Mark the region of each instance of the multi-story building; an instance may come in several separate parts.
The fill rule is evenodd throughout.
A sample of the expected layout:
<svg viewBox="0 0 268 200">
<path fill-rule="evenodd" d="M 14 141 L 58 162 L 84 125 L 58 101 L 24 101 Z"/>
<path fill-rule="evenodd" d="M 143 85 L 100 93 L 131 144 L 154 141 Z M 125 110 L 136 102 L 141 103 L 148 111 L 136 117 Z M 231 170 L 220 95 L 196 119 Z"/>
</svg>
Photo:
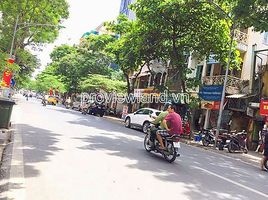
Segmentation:
<svg viewBox="0 0 268 200">
<path fill-rule="evenodd" d="M 252 137 L 254 138 L 257 133 L 261 128 L 264 119 L 259 114 L 259 106 L 262 84 L 260 73 L 265 67 L 268 60 L 268 50 L 267 33 L 256 32 L 251 28 L 244 30 L 235 30 L 235 39 L 237 43 L 237 49 L 239 50 L 242 61 L 240 69 L 231 69 L 229 72 L 226 90 L 226 96 L 224 112 L 222 122 L 222 126 L 232 120 L 232 124 L 231 129 L 240 130 L 247 130 L 253 133 Z M 214 85 L 223 85 L 225 74 L 225 68 L 212 57 L 202 62 L 200 62 L 192 58 L 190 62 L 190 66 L 195 72 L 196 77 L 202 80 L 203 85 L 207 86 Z M 201 124 L 206 128 L 215 127 L 218 119 L 218 110 L 210 110 L 212 109 L 203 107 L 203 118 L 200 117 Z M 204 101 L 200 104 L 208 103 Z"/>
<path fill-rule="evenodd" d="M 121 0 L 120 13 L 121 14 L 125 14 L 129 19 L 134 20 L 135 20 L 136 17 L 134 12 L 129 9 L 129 5 L 135 2 L 137 0 Z"/>
</svg>

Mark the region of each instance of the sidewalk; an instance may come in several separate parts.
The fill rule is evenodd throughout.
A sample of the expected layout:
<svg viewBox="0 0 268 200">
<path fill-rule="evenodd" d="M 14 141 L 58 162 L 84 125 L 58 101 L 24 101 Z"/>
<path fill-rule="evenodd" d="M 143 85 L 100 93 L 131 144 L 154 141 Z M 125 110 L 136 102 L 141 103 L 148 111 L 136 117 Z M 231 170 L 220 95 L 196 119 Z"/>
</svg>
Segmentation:
<svg viewBox="0 0 268 200">
<path fill-rule="evenodd" d="M 181 142 L 194 147 L 198 148 L 218 154 L 235 159 L 240 160 L 249 164 L 259 167 L 261 158 L 263 157 L 261 153 L 257 153 L 254 151 L 250 151 L 246 154 L 240 152 L 234 153 L 229 153 L 227 149 L 222 150 L 224 151 L 217 150 L 219 149 L 214 149 L 214 147 L 212 146 L 207 147 L 203 146 L 201 142 L 198 142 L 191 140 L 183 138 L 182 137 Z M 104 116 L 104 118 L 122 124 L 124 124 L 124 120 L 122 119 L 110 116 Z"/>
</svg>

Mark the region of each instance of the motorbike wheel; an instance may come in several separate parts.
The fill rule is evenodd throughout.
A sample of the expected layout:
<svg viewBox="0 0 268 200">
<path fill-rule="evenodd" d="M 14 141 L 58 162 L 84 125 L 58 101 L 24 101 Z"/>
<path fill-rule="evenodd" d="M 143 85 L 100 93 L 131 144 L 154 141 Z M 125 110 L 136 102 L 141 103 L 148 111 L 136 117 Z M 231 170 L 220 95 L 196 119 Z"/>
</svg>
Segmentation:
<svg viewBox="0 0 268 200">
<path fill-rule="evenodd" d="M 205 138 L 202 138 L 202 142 L 203 146 L 207 146 L 205 147 L 209 146 L 210 142 Z"/>
<path fill-rule="evenodd" d="M 151 151 L 151 147 L 149 143 L 150 141 L 149 134 L 146 134 L 144 140 L 144 147 L 147 152 L 150 152 Z"/>
<path fill-rule="evenodd" d="M 162 153 L 164 154 L 165 161 L 166 160 L 170 163 L 174 162 L 177 156 L 177 153 L 175 148 L 173 144 L 173 142 L 168 142 L 167 147 L 167 152 Z"/>
<path fill-rule="evenodd" d="M 228 149 L 229 153 L 234 153 L 235 152 L 235 148 L 233 143 L 231 140 L 230 143 L 228 145 Z"/>
<path fill-rule="evenodd" d="M 268 171 L 268 160 L 267 158 L 264 162 L 264 166 Z"/>
<path fill-rule="evenodd" d="M 248 149 L 243 147 L 242 148 L 243 153 L 247 154 L 248 153 Z"/>
</svg>

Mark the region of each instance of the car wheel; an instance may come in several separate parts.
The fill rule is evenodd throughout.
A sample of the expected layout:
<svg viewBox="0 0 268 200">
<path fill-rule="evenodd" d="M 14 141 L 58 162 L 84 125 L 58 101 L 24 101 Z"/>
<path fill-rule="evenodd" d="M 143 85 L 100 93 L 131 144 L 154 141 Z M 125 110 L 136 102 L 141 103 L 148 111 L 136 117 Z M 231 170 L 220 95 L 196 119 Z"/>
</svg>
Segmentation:
<svg viewBox="0 0 268 200">
<path fill-rule="evenodd" d="M 150 124 L 149 122 L 144 122 L 142 129 L 142 130 L 145 134 L 146 132 L 147 134 L 148 128 Z"/>
<path fill-rule="evenodd" d="M 130 117 L 127 117 L 125 121 L 125 127 L 130 128 L 131 124 L 131 122 Z"/>
</svg>

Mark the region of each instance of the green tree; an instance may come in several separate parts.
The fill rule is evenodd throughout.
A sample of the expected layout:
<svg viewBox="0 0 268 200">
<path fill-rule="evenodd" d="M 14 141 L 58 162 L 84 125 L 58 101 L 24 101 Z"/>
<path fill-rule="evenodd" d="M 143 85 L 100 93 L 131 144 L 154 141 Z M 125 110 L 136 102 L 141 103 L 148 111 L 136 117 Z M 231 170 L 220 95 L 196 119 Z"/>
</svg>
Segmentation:
<svg viewBox="0 0 268 200">
<path fill-rule="evenodd" d="M 56 88 L 57 88 L 60 93 L 62 93 L 66 92 L 66 87 L 62 80 L 64 79 L 60 76 L 55 75 L 55 71 L 54 66 L 50 65 L 42 72 L 43 73 L 38 74 L 34 83 L 33 88 L 35 90 L 39 92 L 48 92 L 51 87 Z"/>
<path fill-rule="evenodd" d="M 151 54 L 163 60 L 170 60 L 170 66 L 176 70 L 177 80 L 173 80 L 176 84 L 178 91 L 186 91 L 187 69 L 185 64 L 189 56 L 189 52 L 193 52 L 196 57 L 208 56 L 212 53 L 216 54 L 218 59 L 225 63 L 228 53 L 228 44 L 230 40 L 230 30 L 227 28 L 230 22 L 222 17 L 222 13 L 218 12 L 209 4 L 198 3 L 193 0 L 179 0 L 156 0 L 152 1 L 138 0 L 131 8 L 136 12 L 138 24 L 144 31 L 146 35 L 151 35 L 150 40 L 146 40 L 146 46 L 149 47 Z M 234 48 L 233 58 L 239 62 L 238 55 Z M 151 44 L 155 47 L 155 50 L 150 48 Z"/>
<path fill-rule="evenodd" d="M 106 76 L 102 75 L 95 74 L 93 75 L 89 75 L 85 80 L 81 81 L 80 86 L 82 91 L 86 92 L 91 91 L 91 92 L 95 91 L 104 90 L 104 91 L 109 93 L 110 92 L 125 93 L 126 91 L 126 82 L 117 80 L 113 80 Z"/>
<path fill-rule="evenodd" d="M 63 28 L 60 25 L 62 19 L 66 19 L 69 16 L 67 0 L 56 0 L 52 1 L 42 0 L 37 1 L 33 0 L 19 0 L 15 1 L 11 0 L 1 0 L 0 7 L 0 11 L 2 14 L 2 18 L 0 22 L 0 57 L 4 57 L 7 58 L 10 51 L 11 44 L 15 25 L 17 20 L 17 30 L 15 33 L 15 38 L 13 50 L 13 53 L 16 57 L 15 64 L 11 66 L 7 66 L 6 59 L 0 61 L 0 71 L 7 67 L 16 73 L 15 79 L 19 85 L 28 80 L 26 77 L 30 77 L 32 73 L 40 64 L 36 57 L 27 50 L 24 49 L 28 46 L 35 48 L 41 48 L 43 43 L 51 43 L 57 38 L 60 28 Z"/>
</svg>

